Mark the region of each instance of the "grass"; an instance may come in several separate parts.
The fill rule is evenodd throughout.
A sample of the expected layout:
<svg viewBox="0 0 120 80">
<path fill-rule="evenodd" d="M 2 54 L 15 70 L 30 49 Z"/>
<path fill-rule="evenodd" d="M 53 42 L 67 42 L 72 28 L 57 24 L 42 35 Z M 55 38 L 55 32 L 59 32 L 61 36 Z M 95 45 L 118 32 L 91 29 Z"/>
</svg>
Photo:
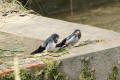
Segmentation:
<svg viewBox="0 0 120 80">
<path fill-rule="evenodd" d="M 4 63 L 0 61 L 0 65 Z"/>
<path fill-rule="evenodd" d="M 89 44 L 98 43 L 106 41 L 105 40 L 101 38 L 94 40 L 90 40 L 84 41 L 79 44 L 77 44 L 79 45 L 75 47 L 77 47 L 84 46 Z"/>
<path fill-rule="evenodd" d="M 20 49 L 25 48 L 23 47 L 19 47 L 17 48 L 5 49 L 0 49 L 0 54 L 4 54 L 6 52 L 11 52 L 9 53 L 16 52 L 25 52 Z"/>
<path fill-rule="evenodd" d="M 32 70 L 35 71 L 31 73 L 31 71 L 27 69 L 20 69 L 18 64 L 18 60 L 16 57 L 14 60 L 15 62 L 14 61 L 15 66 L 14 64 L 15 68 L 15 72 L 13 73 L 6 74 L 2 76 L 0 76 L 0 80 L 34 80 L 32 79 L 37 80 L 70 80 L 68 76 L 67 78 L 65 75 L 64 76 L 61 70 L 60 72 L 60 68 L 61 62 L 59 61 L 54 62 L 53 58 L 44 58 L 41 60 L 45 63 L 45 67 L 41 69 L 35 68 Z M 90 69 L 89 64 L 89 59 L 86 59 L 82 60 L 82 63 L 83 67 L 82 67 L 80 75 L 78 80 L 96 80 L 94 74 L 95 76 L 95 69 Z M 107 80 L 118 80 L 117 75 L 118 77 L 118 68 L 115 66 L 113 66 L 112 69 L 111 75 L 110 73 Z"/>
<path fill-rule="evenodd" d="M 109 76 L 107 80 L 118 80 L 117 75 L 118 77 L 118 70 L 117 66 L 113 66 L 112 68 L 112 72 Z"/>
<path fill-rule="evenodd" d="M 68 54 L 69 52 L 67 49 L 63 48 L 61 48 L 58 52 L 54 53 L 49 53 L 49 55 L 54 57 L 58 57 L 65 54 Z"/>
<path fill-rule="evenodd" d="M 28 70 L 22 69 L 20 72 L 20 74 L 21 80 L 32 80 L 32 76 L 30 75 L 32 75 Z M 8 73 L 10 74 L 6 74 L 2 76 L 0 76 L 0 80 L 15 80 L 15 76 L 14 73 Z"/>
<path fill-rule="evenodd" d="M 79 80 L 94 80 L 95 78 L 94 73 L 95 75 L 94 71 L 91 71 L 88 67 L 88 62 L 90 61 L 85 61 L 84 59 L 83 63 L 83 67 L 81 71 L 81 73 L 79 77 Z"/>
<path fill-rule="evenodd" d="M 12 8 L 20 10 L 27 10 L 22 4 L 22 3 L 17 0 L 5 0 L 2 4 L 1 6 L 4 8 Z"/>
<path fill-rule="evenodd" d="M 59 71 L 60 65 L 61 62 L 59 61 L 54 62 L 52 58 L 44 58 L 41 60 L 45 63 L 45 67 L 41 69 L 35 68 L 32 70 L 34 71 L 32 74 L 30 70 L 24 69 L 20 69 L 18 63 L 18 59 L 16 58 L 15 57 L 14 62 L 15 69 L 14 73 L 4 74 L 6 75 L 0 76 L 0 80 L 34 80 L 32 79 L 37 80 L 69 80 L 67 78 L 63 76 L 62 72 Z"/>
<path fill-rule="evenodd" d="M 1 12 L 2 16 L 6 16 L 10 14 L 15 13 L 24 12 L 28 10 L 21 4 L 22 3 L 17 0 L 5 0 L 4 2 L 0 3 L 0 14 Z"/>
</svg>

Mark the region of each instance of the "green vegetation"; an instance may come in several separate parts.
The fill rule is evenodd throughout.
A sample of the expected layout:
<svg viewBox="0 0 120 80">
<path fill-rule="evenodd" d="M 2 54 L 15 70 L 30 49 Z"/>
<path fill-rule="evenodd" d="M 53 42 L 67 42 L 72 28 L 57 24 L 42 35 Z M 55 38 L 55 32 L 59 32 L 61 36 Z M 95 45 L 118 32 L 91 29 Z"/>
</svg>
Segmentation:
<svg viewBox="0 0 120 80">
<path fill-rule="evenodd" d="M 22 6 L 21 2 L 20 2 L 17 0 L 3 0 L 3 3 L 1 3 L 2 5 L 0 7 L 3 8 L 10 8 L 18 10 L 25 10 L 27 9 L 23 7 L 25 6 Z"/>
<path fill-rule="evenodd" d="M 85 61 L 84 59 L 83 64 L 83 69 L 82 67 L 81 73 L 79 77 L 79 80 L 94 80 L 94 74 L 95 70 L 93 69 L 90 70 L 88 67 L 88 61 Z"/>
<path fill-rule="evenodd" d="M 28 70 L 24 70 L 24 69 L 20 71 L 21 80 L 32 80 L 32 75 Z M 11 74 L 6 74 L 1 77 L 0 76 L 0 80 L 14 80 L 15 76 L 14 78 L 14 73 L 9 73 Z"/>
<path fill-rule="evenodd" d="M 0 61 L 0 65 L 4 63 Z"/>
<path fill-rule="evenodd" d="M 54 53 L 50 53 L 49 55 L 54 57 L 58 57 L 65 54 L 68 54 L 69 52 L 67 49 L 63 48 L 61 48 L 58 52 Z"/>
<path fill-rule="evenodd" d="M 85 42 L 81 42 L 78 46 L 84 46 L 88 44 L 88 43 L 84 41 Z"/>
<path fill-rule="evenodd" d="M 106 40 L 100 38 L 99 39 L 93 40 L 89 40 L 81 42 L 78 46 L 75 47 L 84 46 L 92 43 L 96 43 L 103 42 Z"/>
<path fill-rule="evenodd" d="M 97 42 L 104 42 L 105 40 L 101 38 L 94 40 Z"/>
<path fill-rule="evenodd" d="M 28 70 L 22 69 L 20 72 L 20 74 L 21 80 L 34 80 L 32 79 L 37 80 L 69 80 L 63 76 L 62 72 L 59 71 L 60 63 L 60 61 L 58 61 L 54 62 L 50 57 L 50 59 L 46 58 L 48 59 L 45 58 L 41 60 L 45 62 L 44 63 L 47 65 L 42 69 L 41 70 L 37 68 L 34 68 L 34 73 L 32 73 Z M 15 80 L 14 77 L 14 73 L 9 73 L 11 74 L 5 74 L 4 76 L 0 77 L 0 80 Z"/>
<path fill-rule="evenodd" d="M 0 54 L 3 54 L 5 52 L 11 52 L 9 53 L 16 52 L 24 52 L 19 49 L 23 48 L 24 47 L 20 47 L 18 48 L 6 49 L 0 49 Z"/>
<path fill-rule="evenodd" d="M 109 76 L 107 80 L 118 80 L 117 76 L 118 74 L 118 68 L 115 66 L 112 67 L 112 72 Z"/>
<path fill-rule="evenodd" d="M 0 53 L 3 53 L 7 50 L 0 49 Z"/>
<path fill-rule="evenodd" d="M 9 14 L 21 12 L 23 12 L 27 10 L 22 4 L 20 4 L 22 3 L 17 0 L 3 0 L 2 4 L 1 2 L 0 5 L 0 14 L 2 14 L 2 16 L 7 16 Z"/>
<path fill-rule="evenodd" d="M 42 61 L 46 64 L 46 67 L 44 68 L 45 69 L 40 72 L 42 77 L 40 77 L 42 78 L 37 80 L 64 80 L 64 76 L 63 76 L 62 72 L 59 72 L 60 62 L 61 61 L 56 61 L 55 63 L 52 59 L 52 58 L 45 59 L 45 57 Z M 43 76 L 43 74 L 44 74 L 44 75 Z"/>
<path fill-rule="evenodd" d="M 45 66 L 40 69 L 36 68 L 32 69 L 32 71 L 23 69 L 20 70 L 20 76 L 21 80 L 70 80 L 68 77 L 64 76 L 61 70 L 60 71 L 60 66 L 61 62 L 60 61 L 56 61 L 56 62 L 52 59 L 54 58 L 43 58 L 42 60 L 45 64 Z M 95 69 L 94 68 L 90 68 L 88 67 L 89 65 L 89 58 L 85 58 L 87 59 L 82 60 L 83 66 L 81 70 L 81 72 L 78 80 L 95 80 L 95 75 L 94 77 L 95 71 Z M 112 73 L 109 75 L 107 80 L 118 80 L 117 78 L 118 74 L 118 70 L 116 66 L 113 66 L 112 69 Z M 15 78 L 14 73 L 8 73 L 10 74 L 6 74 L 0 77 L 0 80 L 15 80 Z"/>
</svg>

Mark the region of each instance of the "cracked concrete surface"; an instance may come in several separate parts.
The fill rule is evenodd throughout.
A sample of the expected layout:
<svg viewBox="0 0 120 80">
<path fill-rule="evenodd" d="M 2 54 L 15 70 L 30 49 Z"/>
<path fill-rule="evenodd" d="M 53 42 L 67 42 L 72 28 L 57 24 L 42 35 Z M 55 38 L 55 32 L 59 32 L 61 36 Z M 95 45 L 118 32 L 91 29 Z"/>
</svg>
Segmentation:
<svg viewBox="0 0 120 80">
<path fill-rule="evenodd" d="M 58 58 L 62 60 L 63 64 L 61 67 L 66 75 L 70 76 L 71 80 L 77 80 L 78 75 L 79 76 L 81 68 L 81 59 L 80 61 L 81 56 L 89 56 L 91 65 L 89 65 L 95 67 L 97 80 L 106 80 L 106 77 L 110 71 L 113 63 L 116 63 L 118 67 L 117 61 L 119 61 L 120 59 L 120 37 L 120 33 L 119 33 L 112 31 L 98 28 L 80 24 L 72 23 L 55 19 L 47 18 L 48 17 L 37 16 L 33 15 L 35 16 L 29 16 L 21 17 L 15 16 L 10 19 L 5 21 L 1 27 L 0 25 L 0 31 L 18 35 L 18 36 L 27 37 L 35 39 L 44 40 L 50 35 L 53 33 L 57 33 L 60 34 L 60 40 L 61 40 L 69 34 L 73 32 L 76 28 L 80 29 L 82 33 L 82 37 L 80 41 L 91 40 L 92 40 L 100 38 L 105 40 L 105 42 L 97 43 L 75 48 L 70 49 L 70 54 L 64 55 Z M 35 62 L 33 58 L 31 58 L 31 62 L 32 60 Z"/>
<path fill-rule="evenodd" d="M 99 38 L 103 38 L 105 39 L 113 37 L 120 35 L 119 33 L 113 31 L 102 29 L 96 27 L 92 27 L 87 25 L 78 24 L 76 23 L 72 23 L 60 20 L 48 18 L 47 17 L 39 16 L 31 15 L 33 16 L 27 16 L 23 17 L 15 16 L 8 20 L 6 20 L 6 22 L 0 27 L 0 31 L 1 31 L 14 34 L 21 36 L 23 36 L 37 39 L 44 40 L 50 35 L 54 33 L 58 33 L 60 35 L 60 39 L 62 39 L 70 34 L 76 29 L 80 29 L 82 33 L 82 37 L 81 40 L 94 39 Z"/>
</svg>

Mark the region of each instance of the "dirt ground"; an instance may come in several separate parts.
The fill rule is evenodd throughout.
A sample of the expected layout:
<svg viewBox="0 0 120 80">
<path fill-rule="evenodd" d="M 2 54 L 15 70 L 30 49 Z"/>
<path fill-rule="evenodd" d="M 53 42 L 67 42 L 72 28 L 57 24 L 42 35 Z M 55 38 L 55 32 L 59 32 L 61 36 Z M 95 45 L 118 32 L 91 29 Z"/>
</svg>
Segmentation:
<svg viewBox="0 0 120 80">
<path fill-rule="evenodd" d="M 120 3 L 116 4 L 110 4 L 106 6 L 103 6 L 93 10 L 88 10 L 90 11 L 84 12 L 78 11 L 74 12 L 73 16 L 70 15 L 70 13 L 59 14 L 51 16 L 53 18 L 55 18 L 63 20 L 77 23 L 90 25 L 106 29 L 108 29 L 120 32 Z"/>
<path fill-rule="evenodd" d="M 4 62 L 13 60 L 13 59 L 15 55 L 19 56 L 20 60 L 21 59 L 28 57 L 32 57 L 30 55 L 30 53 L 40 45 L 41 41 L 39 40 L 32 39 L 18 36 L 10 34 L 4 33 L 5 32 L 0 32 L 0 49 L 8 50 L 12 50 L 10 51 L 5 51 L 4 53 L 0 53 L 0 63 L 3 62 L 4 64 Z M 32 47 L 35 46 L 37 47 Z M 13 52 L 16 51 L 18 52 Z"/>
</svg>

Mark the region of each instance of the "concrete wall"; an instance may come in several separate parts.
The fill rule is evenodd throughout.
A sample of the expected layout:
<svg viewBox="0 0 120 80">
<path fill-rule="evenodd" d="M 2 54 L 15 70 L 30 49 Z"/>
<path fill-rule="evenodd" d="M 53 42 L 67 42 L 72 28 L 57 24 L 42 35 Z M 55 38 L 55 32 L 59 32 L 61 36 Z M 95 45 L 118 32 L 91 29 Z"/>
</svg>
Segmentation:
<svg viewBox="0 0 120 80">
<path fill-rule="evenodd" d="M 70 0 L 30 0 L 29 3 L 29 8 L 31 8 L 36 11 L 42 14 L 47 15 L 48 15 L 61 12 L 65 11 L 69 11 L 70 9 Z M 118 0 L 73 0 L 73 9 L 76 10 L 77 9 L 82 10 L 89 9 L 95 6 L 98 6 L 102 4 L 115 2 L 116 1 L 120 1 Z"/>
<path fill-rule="evenodd" d="M 101 51 L 95 52 L 89 54 L 89 53 L 85 55 L 80 55 L 68 58 L 62 60 L 62 65 L 61 69 L 62 68 L 64 73 L 68 75 L 70 75 L 68 76 L 72 79 L 70 80 L 78 80 L 78 78 L 80 74 L 82 66 L 81 59 L 82 56 L 86 57 L 87 56 L 91 57 L 90 58 L 89 68 L 90 67 L 94 67 L 96 71 L 95 72 L 95 77 L 96 79 L 94 80 L 107 80 L 107 78 L 109 74 L 110 72 L 111 74 L 112 69 L 112 65 L 114 64 L 119 68 L 118 70 L 120 74 L 120 65 L 118 65 L 118 63 L 120 60 L 120 47 L 116 47 L 114 48 L 106 49 Z M 120 76 L 118 76 L 119 78 L 117 79 L 120 79 Z"/>
</svg>

